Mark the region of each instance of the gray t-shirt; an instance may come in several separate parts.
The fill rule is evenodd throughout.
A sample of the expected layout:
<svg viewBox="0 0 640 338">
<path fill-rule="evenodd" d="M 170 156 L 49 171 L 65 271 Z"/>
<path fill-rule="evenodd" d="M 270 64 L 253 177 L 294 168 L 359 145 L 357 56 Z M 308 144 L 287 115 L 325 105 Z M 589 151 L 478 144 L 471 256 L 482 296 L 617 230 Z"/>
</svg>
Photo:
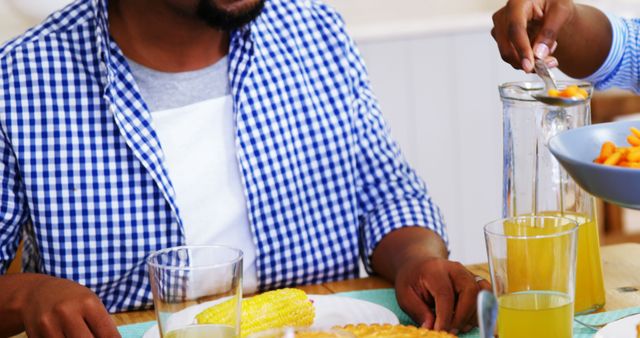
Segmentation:
<svg viewBox="0 0 640 338">
<path fill-rule="evenodd" d="M 199 70 L 184 72 L 170 73 L 154 70 L 127 59 L 132 73 L 142 96 L 151 112 L 159 111 L 181 107 L 207 100 L 229 95 L 230 91 L 228 72 L 228 57 L 226 56 L 214 64 Z"/>
</svg>

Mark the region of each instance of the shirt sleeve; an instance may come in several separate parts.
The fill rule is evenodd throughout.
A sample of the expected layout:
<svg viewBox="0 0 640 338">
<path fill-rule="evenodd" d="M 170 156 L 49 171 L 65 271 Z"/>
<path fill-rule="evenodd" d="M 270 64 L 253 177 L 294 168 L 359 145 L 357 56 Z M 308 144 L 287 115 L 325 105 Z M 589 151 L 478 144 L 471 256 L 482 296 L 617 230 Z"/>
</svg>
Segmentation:
<svg viewBox="0 0 640 338">
<path fill-rule="evenodd" d="M 336 18 L 336 24 L 341 30 L 341 39 L 344 43 L 352 89 L 354 114 L 354 137 L 357 144 L 356 167 L 358 214 L 360 222 L 361 246 L 365 267 L 371 272 L 371 255 L 382 238 L 394 230 L 409 226 L 421 227 L 432 230 L 442 238 L 448 246 L 448 240 L 443 219 L 439 209 L 428 194 L 425 184 L 405 160 L 398 146 L 391 136 L 389 128 L 384 120 L 375 97 L 372 92 L 365 65 L 353 41 L 346 32 L 340 18 Z"/>
<path fill-rule="evenodd" d="M 15 257 L 20 238 L 20 232 L 21 226 L 28 220 L 28 210 L 22 182 L 19 177 L 17 162 L 12 149 L 2 125 L 2 120 L 6 118 L 6 101 L 5 94 L 0 87 L 0 275 L 5 273 L 14 257 Z M 0 83 L 6 83 L 7 79 L 3 75 L 0 79 Z M 4 63 L 0 63 L 0 67 L 4 67 Z"/>
<path fill-rule="evenodd" d="M 584 79 L 594 84 L 595 88 L 600 90 L 615 87 L 632 90 L 636 92 L 640 92 L 640 19 L 624 19 L 613 15 L 607 14 L 610 23 L 612 28 L 612 44 L 608 55 L 605 61 L 597 71 L 588 77 Z"/>
</svg>

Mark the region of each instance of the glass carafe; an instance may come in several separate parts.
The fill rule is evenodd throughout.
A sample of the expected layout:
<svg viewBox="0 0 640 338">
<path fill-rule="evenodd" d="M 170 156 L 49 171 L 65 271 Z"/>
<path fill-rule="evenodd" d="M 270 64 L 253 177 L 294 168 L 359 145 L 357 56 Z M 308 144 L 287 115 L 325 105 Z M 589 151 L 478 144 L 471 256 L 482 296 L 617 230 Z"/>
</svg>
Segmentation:
<svg viewBox="0 0 640 338">
<path fill-rule="evenodd" d="M 605 296 L 594 198 L 580 188 L 562 168 L 547 148 L 548 139 L 562 131 L 590 124 L 590 98 L 593 88 L 587 83 L 575 83 L 587 90 L 590 97 L 582 103 L 569 107 L 550 106 L 535 100 L 531 95 L 543 90 L 543 84 L 534 82 L 515 82 L 501 85 L 499 89 L 503 106 L 503 217 L 512 217 L 528 215 L 559 215 L 574 219 L 579 223 L 576 280 L 575 313 L 588 313 L 601 308 L 605 302 Z M 540 261 L 540 278 L 544 279 L 545 263 Z M 573 83 L 560 83 L 560 87 Z"/>
</svg>

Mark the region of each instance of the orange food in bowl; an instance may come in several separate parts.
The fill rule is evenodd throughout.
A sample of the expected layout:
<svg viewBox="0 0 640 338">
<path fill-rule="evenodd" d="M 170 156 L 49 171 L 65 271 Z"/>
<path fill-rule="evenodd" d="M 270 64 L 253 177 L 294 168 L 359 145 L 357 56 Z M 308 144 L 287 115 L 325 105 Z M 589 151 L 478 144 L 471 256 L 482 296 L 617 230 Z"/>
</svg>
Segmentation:
<svg viewBox="0 0 640 338">
<path fill-rule="evenodd" d="M 550 89 L 547 94 L 552 97 L 559 97 L 575 99 L 583 99 L 581 100 L 587 99 L 589 95 L 586 90 L 576 85 L 570 85 L 565 88 L 560 90 L 561 89 Z"/>
<path fill-rule="evenodd" d="M 607 141 L 602 145 L 599 156 L 593 162 L 605 165 L 632 168 L 640 168 L 640 130 L 634 127 L 630 127 L 631 134 L 626 138 L 630 146 L 626 147 L 618 147 L 613 142 Z"/>
</svg>

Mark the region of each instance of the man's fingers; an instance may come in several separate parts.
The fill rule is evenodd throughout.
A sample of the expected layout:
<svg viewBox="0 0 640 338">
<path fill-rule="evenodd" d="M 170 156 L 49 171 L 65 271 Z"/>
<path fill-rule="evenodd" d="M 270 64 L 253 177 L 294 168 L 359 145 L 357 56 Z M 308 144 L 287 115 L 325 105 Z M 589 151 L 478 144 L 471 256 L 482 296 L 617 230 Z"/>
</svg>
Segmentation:
<svg viewBox="0 0 640 338">
<path fill-rule="evenodd" d="M 507 3 L 507 16 L 508 20 L 506 26 L 508 38 L 513 45 L 516 51 L 520 61 L 522 69 L 530 73 L 533 69 L 533 53 L 527 30 L 528 21 L 534 17 L 534 11 L 531 2 L 521 3 L 515 1 Z"/>
<path fill-rule="evenodd" d="M 541 59 L 545 59 L 552 51 L 556 42 L 558 33 L 572 14 L 572 5 L 557 1 L 555 2 L 550 2 L 545 10 L 542 26 L 539 31 L 534 40 L 534 52 L 536 56 Z"/>
<path fill-rule="evenodd" d="M 29 325 L 29 323 L 25 323 L 25 332 L 27 337 L 32 338 L 36 338 L 45 337 L 45 335 L 41 334 L 39 329 L 37 326 L 33 325 Z"/>
<path fill-rule="evenodd" d="M 396 292 L 401 293 L 397 298 L 400 306 L 415 322 L 425 328 L 432 329 L 435 321 L 435 315 L 420 295 L 415 292 L 413 288 L 409 287 L 402 290 L 396 290 Z"/>
<path fill-rule="evenodd" d="M 105 337 L 111 338 L 112 337 L 121 337 L 121 336 L 113 320 L 100 301 L 96 297 L 95 304 L 91 304 L 85 312 L 85 320 L 87 325 L 93 334 L 93 336 L 100 338 Z"/>
<path fill-rule="evenodd" d="M 478 286 L 483 290 L 492 291 L 492 287 L 490 283 L 487 280 L 483 279 L 478 282 Z"/>
<path fill-rule="evenodd" d="M 65 337 L 62 331 L 62 329 L 54 315 L 48 314 L 36 319 L 34 323 L 30 323 L 34 326 L 32 327 L 27 326 L 26 330 L 29 337 L 56 338 L 63 338 Z M 30 335 L 29 332 L 33 332 Z"/>
<path fill-rule="evenodd" d="M 436 277 L 430 280 L 431 287 L 429 290 L 433 297 L 435 302 L 436 314 L 436 319 L 434 327 L 434 330 L 442 330 L 446 331 L 452 326 L 450 326 L 454 308 L 455 296 L 454 290 L 449 278 L 440 278 Z"/>
<path fill-rule="evenodd" d="M 62 326 L 64 333 L 65 338 L 77 338 L 94 337 L 94 336 L 81 316 L 73 316 L 68 318 L 63 321 Z"/>
<path fill-rule="evenodd" d="M 480 287 L 472 274 L 461 266 L 461 267 L 450 272 L 450 278 L 458 295 L 457 298 L 457 303 L 455 307 L 455 312 L 451 323 L 451 327 L 460 331 L 472 320 L 475 313 L 477 295 L 480 290 Z"/>
<path fill-rule="evenodd" d="M 464 328 L 463 328 L 462 332 L 466 332 L 470 330 L 474 327 L 478 325 L 477 316 L 477 305 L 474 310 L 474 314 L 473 315 L 468 322 L 466 327 Z M 492 292 L 493 292 L 491 284 L 486 279 L 482 279 L 477 282 L 477 283 L 480 290 L 486 290 Z"/>
</svg>

